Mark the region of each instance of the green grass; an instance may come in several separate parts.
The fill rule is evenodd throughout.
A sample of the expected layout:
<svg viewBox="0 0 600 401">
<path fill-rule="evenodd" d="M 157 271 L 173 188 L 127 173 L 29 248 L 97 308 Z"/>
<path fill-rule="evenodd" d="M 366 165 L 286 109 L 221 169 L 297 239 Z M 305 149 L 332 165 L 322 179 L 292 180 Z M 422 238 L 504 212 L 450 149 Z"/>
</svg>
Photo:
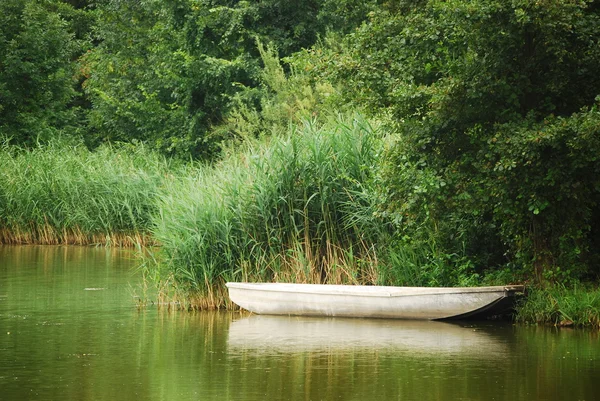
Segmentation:
<svg viewBox="0 0 600 401">
<path fill-rule="evenodd" d="M 0 243 L 23 244 L 85 244 L 96 243 L 118 245 L 130 245 L 136 242 L 146 242 L 149 230 L 151 213 L 155 211 L 155 196 L 169 169 L 168 163 L 162 158 L 147 151 L 142 146 L 117 148 L 105 146 L 92 152 L 82 145 L 68 145 L 56 142 L 28 150 L 5 147 L 0 149 Z"/>
<path fill-rule="evenodd" d="M 555 285 L 547 288 L 530 290 L 527 296 L 517 307 L 516 321 L 523 323 L 531 323 L 550 324 L 560 326 L 593 327 L 600 328 L 600 288 L 578 286 L 570 287 Z"/>
</svg>

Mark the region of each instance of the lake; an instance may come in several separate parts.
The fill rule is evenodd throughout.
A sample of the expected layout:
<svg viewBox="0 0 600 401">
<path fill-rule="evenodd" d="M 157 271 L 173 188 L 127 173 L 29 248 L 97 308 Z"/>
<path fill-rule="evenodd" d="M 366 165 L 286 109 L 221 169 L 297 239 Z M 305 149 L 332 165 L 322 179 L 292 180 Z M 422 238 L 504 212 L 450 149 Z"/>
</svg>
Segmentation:
<svg viewBox="0 0 600 401">
<path fill-rule="evenodd" d="M 138 301 L 144 292 L 133 251 L 88 247 L 0 246 L 0 400 L 424 400 L 595 400 L 600 390 L 600 340 L 598 331 L 562 329 L 489 322 L 465 322 L 455 323 L 354 319 L 257 316 L 238 312 L 170 312 L 152 305 L 140 309 Z"/>
</svg>

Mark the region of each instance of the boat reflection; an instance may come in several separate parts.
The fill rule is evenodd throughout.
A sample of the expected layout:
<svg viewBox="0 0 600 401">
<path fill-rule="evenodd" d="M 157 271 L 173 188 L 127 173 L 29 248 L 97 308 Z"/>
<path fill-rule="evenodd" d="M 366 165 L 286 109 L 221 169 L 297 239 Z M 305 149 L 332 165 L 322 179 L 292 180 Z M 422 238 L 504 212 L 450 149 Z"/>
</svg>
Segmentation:
<svg viewBox="0 0 600 401">
<path fill-rule="evenodd" d="M 389 350 L 434 356 L 463 354 L 470 357 L 495 358 L 508 353 L 508 346 L 500 337 L 481 327 L 433 321 L 334 318 L 252 315 L 230 323 L 228 345 L 230 352 L 240 352 L 249 351 L 263 353 L 326 352 L 334 350 Z"/>
</svg>

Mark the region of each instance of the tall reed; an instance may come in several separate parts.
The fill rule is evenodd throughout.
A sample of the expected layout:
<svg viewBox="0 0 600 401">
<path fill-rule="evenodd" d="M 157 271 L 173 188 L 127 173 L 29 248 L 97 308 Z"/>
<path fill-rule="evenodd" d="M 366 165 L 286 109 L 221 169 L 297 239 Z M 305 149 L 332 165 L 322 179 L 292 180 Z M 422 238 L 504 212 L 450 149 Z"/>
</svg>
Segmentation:
<svg viewBox="0 0 600 401">
<path fill-rule="evenodd" d="M 345 119 L 341 118 L 323 125 L 308 122 L 284 136 L 267 138 L 224 160 L 215 167 L 199 167 L 192 176 L 184 176 L 169 182 L 158 198 L 158 212 L 155 219 L 154 236 L 162 244 L 158 264 L 152 264 L 148 271 L 158 282 L 174 284 L 193 307 L 218 307 L 224 305 L 223 288 L 224 281 L 241 280 L 334 283 L 377 283 L 377 239 L 386 229 L 384 225 L 373 224 L 374 217 L 365 220 L 364 214 L 371 212 L 373 201 L 370 189 L 377 159 L 382 150 L 383 143 L 378 129 L 361 118 Z"/>
<path fill-rule="evenodd" d="M 115 148 L 106 146 L 92 152 L 83 146 L 54 142 L 31 150 L 16 149 L 6 146 L 0 149 L 0 243 L 77 244 L 97 243 L 119 245 L 128 245 L 146 241 L 150 222 L 150 214 L 155 210 L 154 198 L 169 167 L 165 160 L 140 146 Z"/>
</svg>

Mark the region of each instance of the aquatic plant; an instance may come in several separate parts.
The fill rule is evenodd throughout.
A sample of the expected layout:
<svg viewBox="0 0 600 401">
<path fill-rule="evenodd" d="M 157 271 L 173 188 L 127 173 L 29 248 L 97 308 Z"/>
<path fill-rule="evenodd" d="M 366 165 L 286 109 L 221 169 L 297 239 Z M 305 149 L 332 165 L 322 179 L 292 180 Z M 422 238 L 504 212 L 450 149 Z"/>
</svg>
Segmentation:
<svg viewBox="0 0 600 401">
<path fill-rule="evenodd" d="M 535 288 L 530 290 L 528 296 L 517 308 L 516 321 L 524 323 L 530 323 L 551 324 L 559 326 L 600 327 L 600 289 L 595 287 L 591 288 L 580 285 L 569 287 L 562 285 L 555 285 L 547 288 Z"/>
<path fill-rule="evenodd" d="M 232 280 L 283 281 L 329 283 L 377 283 L 377 241 L 388 228 L 385 224 L 376 224 L 377 217 L 364 218 L 365 212 L 371 212 L 375 201 L 370 189 L 377 158 L 383 150 L 383 142 L 378 128 L 360 117 L 340 118 L 325 124 L 306 122 L 298 128 L 292 128 L 285 136 L 267 138 L 247 145 L 246 150 L 232 155 L 214 167 L 204 166 L 168 182 L 159 195 L 153 235 L 162 244 L 157 264 L 150 264 L 149 272 L 158 282 L 169 283 L 188 299 L 197 298 L 190 306 L 223 306 L 225 297 L 214 295 L 223 291 L 223 282 Z M 211 300 L 207 303 L 198 299 Z"/>
<path fill-rule="evenodd" d="M 26 150 L 6 146 L 0 150 L 0 243 L 21 244 L 89 244 L 128 245 L 147 242 L 151 211 L 155 210 L 154 199 L 158 189 L 169 170 L 169 162 L 140 146 L 116 147 L 104 146 L 92 152 L 80 144 L 67 144 L 57 141 L 49 144 Z"/>
</svg>

